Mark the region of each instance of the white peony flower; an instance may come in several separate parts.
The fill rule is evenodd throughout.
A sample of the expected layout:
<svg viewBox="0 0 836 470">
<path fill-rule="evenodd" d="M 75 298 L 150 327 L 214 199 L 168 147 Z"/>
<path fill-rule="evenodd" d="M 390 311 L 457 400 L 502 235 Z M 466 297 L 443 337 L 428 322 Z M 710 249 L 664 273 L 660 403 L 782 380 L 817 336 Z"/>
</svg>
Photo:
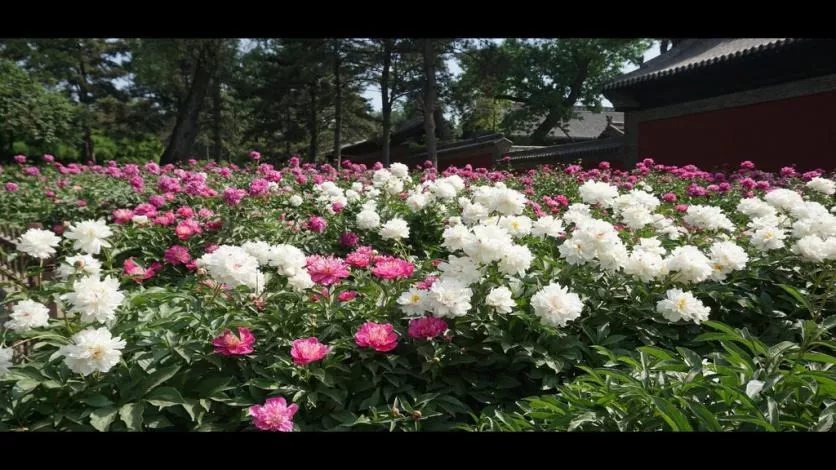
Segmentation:
<svg viewBox="0 0 836 470">
<path fill-rule="evenodd" d="M 408 316 L 420 316 L 429 310 L 427 303 L 427 291 L 421 290 L 416 288 L 412 288 L 407 291 L 402 293 L 397 299 L 397 303 L 401 306 L 401 310 Z"/>
<path fill-rule="evenodd" d="M 491 289 L 491 290 L 485 299 L 486 305 L 490 306 L 496 311 L 500 313 L 510 313 L 517 303 L 513 299 L 511 290 L 503 286 Z"/>
<path fill-rule="evenodd" d="M 386 193 L 393 196 L 401 193 L 404 189 L 404 185 L 403 180 L 394 178 L 387 181 L 384 185 L 384 189 Z"/>
<path fill-rule="evenodd" d="M 709 319 L 710 309 L 690 293 L 677 288 L 666 291 L 666 298 L 657 302 L 656 311 L 669 321 L 674 322 L 681 320 L 690 321 L 698 324 Z"/>
<path fill-rule="evenodd" d="M 810 235 L 802 238 L 795 243 L 792 247 L 793 253 L 800 255 L 804 260 L 817 263 L 830 259 L 831 260 L 836 259 L 836 238 L 823 239 L 815 235 Z"/>
<path fill-rule="evenodd" d="M 295 207 L 299 207 L 303 202 L 303 198 L 297 194 L 295 194 L 290 197 L 288 201 L 291 206 Z"/>
<path fill-rule="evenodd" d="M 259 268 L 258 260 L 241 247 L 227 245 L 223 245 L 211 253 L 205 254 L 197 260 L 197 266 L 206 269 L 213 280 L 226 284 L 233 288 L 242 285 L 255 289 L 264 286 L 264 280 Z"/>
<path fill-rule="evenodd" d="M 43 304 L 30 300 L 23 300 L 14 306 L 10 315 L 10 320 L 5 323 L 4 326 L 18 333 L 25 332 L 31 329 L 43 327 L 48 325 L 49 315 L 49 309 Z"/>
<path fill-rule="evenodd" d="M 665 261 L 667 266 L 667 270 L 673 275 L 673 280 L 677 282 L 688 283 L 696 283 L 701 282 L 709 278 L 713 271 L 710 261 L 697 247 L 690 245 L 684 245 L 676 248 Z"/>
<path fill-rule="evenodd" d="M 290 277 L 288 277 L 288 283 L 294 290 L 299 291 L 303 291 L 310 288 L 314 286 L 315 284 L 307 271 L 302 270 Z"/>
<path fill-rule="evenodd" d="M 475 237 L 467 227 L 463 225 L 453 225 L 446 228 L 442 234 L 443 240 L 441 246 L 446 248 L 452 251 L 461 250 L 466 246 L 476 241 Z"/>
<path fill-rule="evenodd" d="M 471 258 L 466 256 L 461 257 L 450 255 L 447 261 L 439 264 L 438 269 L 442 272 L 444 276 L 457 279 L 466 285 L 470 285 L 479 282 L 482 277 L 479 264 Z"/>
<path fill-rule="evenodd" d="M 77 274 L 88 276 L 98 277 L 101 270 L 101 262 L 92 256 L 85 254 L 65 258 L 63 262 L 57 267 L 57 276 L 62 279 L 65 279 L 72 275 Z"/>
<path fill-rule="evenodd" d="M 285 244 L 280 244 L 270 246 L 268 264 L 277 268 L 277 273 L 288 278 L 296 275 L 300 272 L 306 272 L 305 268 L 307 263 L 306 255 L 298 248 L 294 246 Z"/>
<path fill-rule="evenodd" d="M 8 373 L 13 364 L 13 350 L 10 348 L 6 348 L 0 347 L 0 377 Z"/>
<path fill-rule="evenodd" d="M 506 251 L 513 243 L 511 238 L 507 231 L 496 225 L 490 225 L 488 226 L 477 226 L 473 228 L 474 241 L 464 246 L 463 249 L 466 254 L 482 264 L 487 264 L 502 259 Z"/>
<path fill-rule="evenodd" d="M 69 229 L 64 233 L 64 237 L 70 240 L 74 240 L 73 248 L 83 251 L 89 254 L 97 255 L 101 252 L 101 248 L 111 247 L 110 243 L 106 239 L 114 234 L 113 233 L 103 218 L 98 220 L 89 220 L 81 222 L 77 224 L 70 225 Z"/>
<path fill-rule="evenodd" d="M 746 265 L 749 259 L 747 252 L 733 242 L 729 241 L 723 242 L 715 242 L 710 246 L 709 251 L 710 263 L 713 270 L 711 275 L 711 279 L 719 281 L 724 280 L 729 273 L 736 270 L 742 270 Z"/>
<path fill-rule="evenodd" d="M 776 209 L 759 198 L 754 197 L 752 198 L 745 198 L 740 200 L 736 208 L 736 210 L 751 218 L 777 215 Z"/>
<path fill-rule="evenodd" d="M 384 239 L 391 240 L 405 239 L 409 237 L 409 227 L 406 221 L 400 218 L 395 218 L 386 222 L 380 229 L 379 234 Z"/>
<path fill-rule="evenodd" d="M 816 177 L 807 182 L 805 186 L 808 188 L 826 195 L 831 195 L 836 194 L 836 182 L 831 180 L 819 177 Z"/>
<path fill-rule="evenodd" d="M 380 226 L 380 217 L 376 211 L 364 209 L 356 215 L 356 221 L 358 228 L 370 230 L 375 229 Z"/>
<path fill-rule="evenodd" d="M 784 230 L 776 227 L 766 227 L 755 230 L 750 239 L 750 243 L 761 252 L 783 248 L 786 235 Z"/>
<path fill-rule="evenodd" d="M 406 204 L 409 209 L 414 212 L 418 212 L 427 206 L 429 202 L 429 197 L 424 193 L 412 193 L 406 200 Z"/>
<path fill-rule="evenodd" d="M 107 328 L 102 327 L 97 329 L 87 329 L 76 334 L 72 337 L 74 344 L 62 346 L 59 350 L 59 354 L 65 357 L 64 362 L 73 372 L 86 376 L 96 372 L 106 373 L 120 361 L 121 351 L 127 344 L 119 337 L 113 337 Z"/>
<path fill-rule="evenodd" d="M 532 234 L 538 237 L 543 237 L 547 236 L 552 237 L 558 237 L 565 231 L 561 220 L 550 215 L 539 218 L 533 222 L 531 230 Z"/>
<path fill-rule="evenodd" d="M 257 259 L 260 266 L 268 265 L 272 257 L 271 249 L 271 245 L 266 242 L 259 240 L 255 241 L 248 241 L 240 246 L 249 254 Z"/>
<path fill-rule="evenodd" d="M 17 249 L 33 257 L 41 259 L 47 259 L 56 253 L 55 247 L 59 246 L 60 240 L 52 231 L 37 229 L 30 229 L 20 236 L 19 240 L 16 244 Z"/>
<path fill-rule="evenodd" d="M 617 187 L 611 185 L 605 182 L 588 180 L 579 187 L 579 193 L 584 203 L 593 205 L 600 204 L 606 207 L 611 207 L 619 195 Z"/>
<path fill-rule="evenodd" d="M 508 188 L 495 188 L 491 202 L 488 208 L 503 215 L 519 215 L 524 211 L 526 200 L 525 196 L 518 191 Z"/>
<path fill-rule="evenodd" d="M 535 315 L 539 317 L 543 323 L 556 327 L 562 327 L 566 326 L 568 322 L 579 318 L 584 306 L 579 296 L 557 283 L 551 283 L 532 296 L 531 302 Z"/>
<path fill-rule="evenodd" d="M 532 220 L 526 216 L 503 216 L 498 219 L 499 225 L 505 229 L 513 238 L 520 238 L 530 234 L 532 230 Z"/>
<path fill-rule="evenodd" d="M 150 221 L 148 217 L 144 215 L 135 215 L 131 218 L 132 222 L 138 225 L 145 225 L 149 223 Z"/>
<path fill-rule="evenodd" d="M 718 230 L 720 229 L 734 231 L 734 224 L 728 219 L 720 208 L 715 206 L 694 205 L 690 205 L 687 210 L 686 214 L 683 218 L 683 222 L 695 227 L 706 230 Z"/>
<path fill-rule="evenodd" d="M 765 202 L 776 208 L 788 211 L 794 206 L 804 202 L 802 197 L 794 191 L 783 188 L 779 188 L 769 191 L 764 197 Z"/>
<path fill-rule="evenodd" d="M 620 213 L 622 220 L 626 226 L 633 230 L 638 230 L 654 221 L 652 214 L 649 209 L 643 206 L 635 205 L 623 209 Z"/>
<path fill-rule="evenodd" d="M 100 281 L 97 277 L 87 277 L 77 280 L 73 284 L 73 292 L 62 295 L 61 298 L 67 300 L 73 307 L 68 311 L 81 313 L 81 321 L 86 323 L 97 321 L 102 323 L 114 319 L 116 309 L 120 306 L 125 297 L 119 290 L 119 281 L 115 278 L 109 276 Z"/>
<path fill-rule="evenodd" d="M 399 178 L 404 178 L 408 177 L 409 173 L 409 168 L 405 165 L 401 163 L 392 163 L 389 168 L 391 174 Z"/>
<path fill-rule="evenodd" d="M 651 282 L 667 274 L 667 267 L 661 255 L 655 252 L 643 250 L 634 250 L 629 256 L 624 266 L 624 272 L 629 275 L 634 276 L 646 283 Z"/>
<path fill-rule="evenodd" d="M 528 247 L 523 245 L 512 245 L 507 247 L 503 256 L 499 262 L 499 271 L 506 275 L 524 275 L 526 271 L 530 268 L 533 256 Z"/>
<path fill-rule="evenodd" d="M 429 291 L 427 302 L 434 316 L 441 318 L 448 317 L 457 317 L 464 316 L 470 310 L 471 306 L 470 302 L 472 295 L 472 290 L 459 280 L 442 276 L 434 282 Z"/>
</svg>

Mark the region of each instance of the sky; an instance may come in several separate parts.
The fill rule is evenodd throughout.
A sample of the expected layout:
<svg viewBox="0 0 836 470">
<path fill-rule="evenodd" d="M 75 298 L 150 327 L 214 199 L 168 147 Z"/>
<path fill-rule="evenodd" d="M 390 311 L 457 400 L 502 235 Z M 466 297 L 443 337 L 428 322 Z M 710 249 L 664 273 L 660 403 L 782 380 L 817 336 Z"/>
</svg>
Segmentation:
<svg viewBox="0 0 836 470">
<path fill-rule="evenodd" d="M 367 98 L 375 111 L 381 111 L 381 100 L 379 88 L 372 86 L 364 92 L 363 96 Z M 645 62 L 659 55 L 659 43 L 654 41 L 653 45 L 645 52 L 644 57 Z M 458 61 L 450 59 L 446 62 L 452 74 L 456 77 L 461 74 L 462 70 L 459 66 Z M 625 63 L 622 68 L 622 73 L 627 73 L 634 70 L 639 67 L 629 63 Z M 606 107 L 611 107 L 613 104 L 604 98 L 601 104 Z M 500 43 L 503 39 L 492 39 L 492 41 Z"/>
</svg>

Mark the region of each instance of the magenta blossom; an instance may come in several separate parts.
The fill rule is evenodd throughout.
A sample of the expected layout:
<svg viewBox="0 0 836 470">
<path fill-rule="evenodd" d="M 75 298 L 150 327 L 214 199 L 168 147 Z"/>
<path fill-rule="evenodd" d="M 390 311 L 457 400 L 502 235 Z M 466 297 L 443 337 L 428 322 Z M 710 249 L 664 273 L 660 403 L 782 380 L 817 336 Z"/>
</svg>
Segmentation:
<svg viewBox="0 0 836 470">
<path fill-rule="evenodd" d="M 666 192 L 662 197 L 663 200 L 667 202 L 675 202 L 677 199 L 677 195 L 671 192 Z"/>
<path fill-rule="evenodd" d="M 312 255 L 307 258 L 307 264 L 306 268 L 312 279 L 315 283 L 326 286 L 337 283 L 341 280 L 350 276 L 348 266 L 342 259 L 331 256 L 327 257 L 316 255 Z"/>
<path fill-rule="evenodd" d="M 132 258 L 127 258 L 123 264 L 123 268 L 126 275 L 130 277 L 135 281 L 140 283 L 151 278 L 162 268 L 162 264 L 156 262 L 147 268 L 145 268 L 135 262 Z"/>
<path fill-rule="evenodd" d="M 26 162 L 26 157 L 23 155 L 16 155 L 15 154 L 14 159 L 17 163 L 22 164 Z"/>
<path fill-rule="evenodd" d="M 53 155 L 49 154 L 44 154 L 42 158 L 43 158 L 43 160 L 49 163 L 50 163 L 54 162 L 55 158 Z"/>
<path fill-rule="evenodd" d="M 410 320 L 409 324 L 408 333 L 412 338 L 427 340 L 437 337 L 446 331 L 448 327 L 447 322 L 441 319 L 430 316 L 426 316 L 421 318 Z"/>
<path fill-rule="evenodd" d="M 251 151 L 249 154 L 249 157 L 253 160 L 257 161 L 261 159 L 261 155 L 259 152 L 255 151 Z"/>
<path fill-rule="evenodd" d="M 366 348 L 371 348 L 379 352 L 387 352 L 396 348 L 398 343 L 399 335 L 394 330 L 393 324 L 380 324 L 373 322 L 366 322 L 359 328 L 354 337 L 356 345 Z"/>
<path fill-rule="evenodd" d="M 423 290 L 429 290 L 438 278 L 438 276 L 430 275 L 423 280 L 416 283 L 416 288 Z"/>
<path fill-rule="evenodd" d="M 293 423 L 292 419 L 298 410 L 298 404 L 287 405 L 286 400 L 282 397 L 274 397 L 269 399 L 262 405 L 255 405 L 249 408 L 249 414 L 252 418 L 253 425 L 261 430 L 267 431 L 290 432 L 293 430 Z"/>
<path fill-rule="evenodd" d="M 235 336 L 230 330 L 225 330 L 223 334 L 217 338 L 213 339 L 212 344 L 215 348 L 215 353 L 225 356 L 245 355 L 254 352 L 252 346 L 255 341 L 254 337 L 249 329 L 244 327 L 238 327 L 239 336 Z"/>
<path fill-rule="evenodd" d="M 116 224 L 120 225 L 128 222 L 132 220 L 133 215 L 133 211 L 129 209 L 117 209 L 112 212 L 113 217 Z"/>
<path fill-rule="evenodd" d="M 196 234 L 202 233 L 202 230 L 198 222 L 193 219 L 186 219 L 181 222 L 176 226 L 175 231 L 176 234 L 180 240 L 187 240 Z"/>
<path fill-rule="evenodd" d="M 312 216 L 309 220 L 306 226 L 311 231 L 316 233 L 320 233 L 324 231 L 327 226 L 327 222 L 323 218 L 316 216 Z"/>
<path fill-rule="evenodd" d="M 10 192 L 14 192 L 18 191 L 18 185 L 15 183 L 11 182 L 7 182 L 5 185 L 5 187 L 6 191 Z"/>
<path fill-rule="evenodd" d="M 345 292 L 341 292 L 338 296 L 338 300 L 341 302 L 345 302 L 353 300 L 357 296 L 357 292 L 355 291 L 343 291 Z"/>
<path fill-rule="evenodd" d="M 223 197 L 225 202 L 230 206 L 238 206 L 247 193 L 245 190 L 240 189 L 232 187 L 229 187 L 224 190 Z"/>
<path fill-rule="evenodd" d="M 349 248 L 356 246 L 359 241 L 359 236 L 351 232 L 345 232 L 340 235 L 339 241 L 341 246 Z"/>
<path fill-rule="evenodd" d="M 372 273 L 376 277 L 389 280 L 396 279 L 402 279 L 410 277 L 414 271 L 414 265 L 406 260 L 387 256 L 383 257 L 377 257 L 375 260 L 375 264 Z"/>
<path fill-rule="evenodd" d="M 330 347 L 319 342 L 318 338 L 313 337 L 302 339 L 298 339 L 292 342 L 291 355 L 296 365 L 302 366 L 322 360 L 331 350 Z"/>
<path fill-rule="evenodd" d="M 186 264 L 190 262 L 192 258 L 187 248 L 183 246 L 179 245 L 173 245 L 166 250 L 164 256 L 164 260 L 169 263 L 175 265 L 182 264 Z"/>
<path fill-rule="evenodd" d="M 346 256 L 347 263 L 353 267 L 360 268 L 365 268 L 370 264 L 374 256 L 374 250 L 369 246 L 363 246 L 358 248 L 353 252 Z"/>
</svg>

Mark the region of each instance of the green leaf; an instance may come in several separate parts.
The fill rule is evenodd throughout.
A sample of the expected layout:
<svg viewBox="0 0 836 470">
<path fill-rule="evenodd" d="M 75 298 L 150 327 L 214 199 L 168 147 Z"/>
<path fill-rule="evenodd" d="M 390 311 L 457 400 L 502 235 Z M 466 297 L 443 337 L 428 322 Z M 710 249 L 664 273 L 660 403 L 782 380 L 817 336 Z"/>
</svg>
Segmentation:
<svg viewBox="0 0 836 470">
<path fill-rule="evenodd" d="M 662 417 L 675 432 L 688 431 L 693 431 L 693 430 L 684 414 L 677 409 L 668 401 L 660 397 L 652 397 L 652 401 Z"/>
<path fill-rule="evenodd" d="M 125 423 L 129 431 L 142 431 L 143 420 L 144 404 L 140 401 L 135 403 L 129 403 L 122 406 L 119 410 L 120 419 Z"/>
<path fill-rule="evenodd" d="M 184 399 L 181 395 L 179 391 L 172 387 L 161 387 L 156 389 L 146 397 L 146 401 L 155 406 L 164 407 L 172 406 L 185 403 Z"/>
<path fill-rule="evenodd" d="M 701 404 L 688 401 L 687 400 L 686 405 L 699 419 L 701 423 L 705 426 L 708 431 L 717 432 L 721 432 L 724 430 L 717 420 L 714 413 L 713 413 Z"/>
<path fill-rule="evenodd" d="M 112 401 L 106 397 L 100 394 L 84 397 L 79 399 L 79 401 L 95 408 L 100 408 L 109 407 L 113 405 Z"/>
<path fill-rule="evenodd" d="M 663 360 L 669 360 L 673 358 L 668 352 L 660 348 L 655 347 L 651 346 L 644 346 L 637 348 L 639 352 L 644 352 L 649 355 Z"/>
<path fill-rule="evenodd" d="M 808 311 L 812 311 L 812 310 L 808 302 L 800 292 L 794 287 L 789 285 L 783 284 L 776 284 L 780 287 L 803 305 Z"/>
<path fill-rule="evenodd" d="M 177 372 L 181 369 L 182 365 L 172 365 L 158 370 L 150 375 L 142 381 L 136 393 L 138 397 L 143 397 L 151 391 L 177 374 Z"/>
<path fill-rule="evenodd" d="M 117 415 L 118 411 L 116 408 L 109 407 L 107 408 L 100 408 L 93 411 L 90 415 L 90 424 L 97 430 L 101 432 L 107 431 Z"/>
</svg>

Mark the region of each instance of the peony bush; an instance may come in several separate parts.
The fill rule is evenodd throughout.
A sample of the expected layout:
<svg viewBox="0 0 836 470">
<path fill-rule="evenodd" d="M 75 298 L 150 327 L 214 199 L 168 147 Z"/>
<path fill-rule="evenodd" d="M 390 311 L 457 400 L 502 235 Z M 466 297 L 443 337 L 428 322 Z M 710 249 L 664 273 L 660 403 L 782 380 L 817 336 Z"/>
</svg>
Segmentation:
<svg viewBox="0 0 836 470">
<path fill-rule="evenodd" d="M 836 324 L 836 182 L 822 171 L 765 173 L 746 161 L 735 171 L 708 172 L 691 165 L 676 168 L 645 159 L 630 171 L 557 165 L 526 171 L 451 168 L 439 173 L 428 164 L 412 170 L 401 164 L 366 166 L 344 161 L 340 168 L 291 161 L 277 168 L 256 152 L 249 166 L 190 161 L 182 165 L 64 165 L 52 159 L 37 163 L 22 155 L 0 172 L 0 221 L 23 232 L 2 255 L 7 263 L 23 260 L 34 283 L 6 282 L 0 341 L 0 430 L 392 431 L 439 430 L 829 430 L 836 404 L 835 343 L 831 331 Z"/>
</svg>

